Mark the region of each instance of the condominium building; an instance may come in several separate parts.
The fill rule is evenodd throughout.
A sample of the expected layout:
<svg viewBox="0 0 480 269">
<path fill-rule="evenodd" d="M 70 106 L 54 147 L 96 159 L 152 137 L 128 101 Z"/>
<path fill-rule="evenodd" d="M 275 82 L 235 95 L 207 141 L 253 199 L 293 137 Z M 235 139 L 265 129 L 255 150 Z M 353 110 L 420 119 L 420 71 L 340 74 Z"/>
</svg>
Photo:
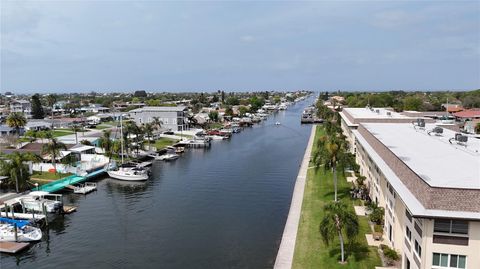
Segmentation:
<svg viewBox="0 0 480 269">
<path fill-rule="evenodd" d="M 142 124 L 154 122 L 154 118 L 158 118 L 162 123 L 162 129 L 174 131 L 188 130 L 187 115 L 188 108 L 183 106 L 169 107 L 160 107 L 147 106 L 132 110 L 129 112 L 130 116 L 137 124 Z"/>
<path fill-rule="evenodd" d="M 345 109 L 342 114 L 342 128 L 354 147 L 361 174 L 367 177 L 366 183 L 370 198 L 385 209 L 384 236 L 387 242 L 401 254 L 401 268 L 409 269 L 426 268 L 480 268 L 480 140 L 473 137 L 466 137 L 445 128 L 440 128 L 429 121 L 425 124 L 412 124 L 410 117 L 391 114 L 379 120 L 362 120 L 361 114 L 370 112 L 355 113 L 356 109 Z"/>
<path fill-rule="evenodd" d="M 352 153 L 356 153 L 355 143 L 355 139 L 353 131 L 357 129 L 360 123 L 375 122 L 380 123 L 378 122 L 388 123 L 386 122 L 395 123 L 410 123 L 420 118 L 427 122 L 434 122 L 434 120 L 430 118 L 423 117 L 413 117 L 406 113 L 405 114 L 396 112 L 390 109 L 384 108 L 379 108 L 368 107 L 364 108 L 345 108 L 339 113 L 341 117 L 341 127 L 350 145 L 349 149 Z"/>
</svg>

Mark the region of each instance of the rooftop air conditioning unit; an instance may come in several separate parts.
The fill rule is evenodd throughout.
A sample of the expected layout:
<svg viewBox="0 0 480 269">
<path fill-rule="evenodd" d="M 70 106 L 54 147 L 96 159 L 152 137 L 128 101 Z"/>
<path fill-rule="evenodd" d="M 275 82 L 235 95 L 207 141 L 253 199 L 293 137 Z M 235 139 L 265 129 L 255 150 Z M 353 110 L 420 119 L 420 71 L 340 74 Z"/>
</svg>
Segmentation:
<svg viewBox="0 0 480 269">
<path fill-rule="evenodd" d="M 441 136 L 442 133 L 443 135 L 443 128 L 436 126 L 438 127 L 434 127 L 430 132 L 429 130 L 428 134 L 431 135 L 431 133 L 435 133 L 436 136 Z"/>
<path fill-rule="evenodd" d="M 468 136 L 463 135 L 460 133 L 456 133 L 454 138 L 450 138 L 449 141 L 452 145 L 453 144 L 452 141 L 456 141 L 457 143 L 457 144 L 461 145 L 466 146 L 466 142 L 468 141 Z"/>
</svg>

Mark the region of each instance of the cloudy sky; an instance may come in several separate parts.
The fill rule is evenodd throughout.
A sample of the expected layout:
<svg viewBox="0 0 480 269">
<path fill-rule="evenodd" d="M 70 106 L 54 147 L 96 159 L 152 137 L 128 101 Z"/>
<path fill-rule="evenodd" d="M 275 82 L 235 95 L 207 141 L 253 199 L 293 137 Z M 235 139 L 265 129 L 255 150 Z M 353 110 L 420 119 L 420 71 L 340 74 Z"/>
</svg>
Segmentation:
<svg viewBox="0 0 480 269">
<path fill-rule="evenodd" d="M 2 91 L 13 90 L 17 92 L 56 91 L 104 91 L 141 89 L 162 91 L 209 90 L 268 90 L 272 89 L 359 90 L 473 89 L 480 87 L 480 1 L 312 1 L 308 2 L 268 1 L 86 1 L 7 1 L 1 0 L 1 58 L 0 87 Z"/>
</svg>

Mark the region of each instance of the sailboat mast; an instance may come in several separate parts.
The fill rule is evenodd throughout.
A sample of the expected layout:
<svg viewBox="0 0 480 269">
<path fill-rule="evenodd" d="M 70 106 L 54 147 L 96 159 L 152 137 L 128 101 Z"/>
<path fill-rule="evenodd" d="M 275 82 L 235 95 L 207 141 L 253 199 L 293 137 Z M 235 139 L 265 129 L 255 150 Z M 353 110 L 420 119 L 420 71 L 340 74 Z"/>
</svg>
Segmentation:
<svg viewBox="0 0 480 269">
<path fill-rule="evenodd" d="M 121 138 L 120 137 L 121 141 L 121 162 L 123 165 L 124 161 L 124 145 L 123 128 L 123 121 L 122 114 L 120 114 L 120 128 L 121 128 L 120 132 Z"/>
</svg>

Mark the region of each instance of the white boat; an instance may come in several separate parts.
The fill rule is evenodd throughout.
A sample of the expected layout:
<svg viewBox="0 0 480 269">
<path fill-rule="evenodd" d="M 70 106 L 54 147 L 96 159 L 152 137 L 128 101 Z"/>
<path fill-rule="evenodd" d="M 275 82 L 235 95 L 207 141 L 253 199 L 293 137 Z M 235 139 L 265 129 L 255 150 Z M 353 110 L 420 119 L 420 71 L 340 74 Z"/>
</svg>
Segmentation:
<svg viewBox="0 0 480 269">
<path fill-rule="evenodd" d="M 15 220 L 4 218 L 0 218 L 0 234 L 0 242 L 13 242 L 17 241 L 20 242 L 24 242 L 39 241 L 42 237 L 42 233 L 40 229 L 29 225 L 29 221 Z M 17 236 L 15 236 L 15 225 L 17 228 L 17 233 L 16 231 Z"/>
<path fill-rule="evenodd" d="M 133 167 L 119 167 L 114 163 L 109 163 L 106 167 L 107 172 L 110 177 L 115 179 L 129 181 L 143 181 L 148 179 L 149 175 L 148 170 L 143 167 L 138 167 L 138 165 Z M 123 139 L 120 139 L 121 143 L 121 153 L 122 165 L 124 158 L 124 150 Z M 120 137 L 123 137 L 123 119 L 120 115 Z"/>
<path fill-rule="evenodd" d="M 281 123 L 277 121 L 276 123 L 275 121 L 275 125 L 281 125 Z"/>
<path fill-rule="evenodd" d="M 74 189 L 74 193 L 79 194 L 86 194 L 91 192 L 97 189 L 97 184 L 92 182 L 86 182 L 85 184 L 77 186 Z"/>
<path fill-rule="evenodd" d="M 112 178 L 121 180 L 130 181 L 143 181 L 148 179 L 148 173 L 144 170 L 138 170 L 134 168 L 128 167 L 121 167 L 117 169 L 119 170 L 111 170 L 107 171 L 108 175 Z"/>
<path fill-rule="evenodd" d="M 287 109 L 287 105 L 284 103 L 281 104 L 277 107 L 281 110 L 286 110 Z"/>
<path fill-rule="evenodd" d="M 175 160 L 179 158 L 179 155 L 175 153 L 166 153 L 166 154 L 155 156 L 155 160 L 159 160 L 168 161 Z"/>
<path fill-rule="evenodd" d="M 225 136 L 215 135 L 208 135 L 204 137 L 209 138 L 212 140 L 226 140 L 229 138 Z"/>
<path fill-rule="evenodd" d="M 63 208 L 62 195 L 58 194 L 51 194 L 47 192 L 43 191 L 34 191 L 17 199 L 22 205 L 25 209 L 32 210 L 36 212 L 43 212 L 43 205 L 48 213 L 53 213 L 61 211 Z"/>
</svg>

